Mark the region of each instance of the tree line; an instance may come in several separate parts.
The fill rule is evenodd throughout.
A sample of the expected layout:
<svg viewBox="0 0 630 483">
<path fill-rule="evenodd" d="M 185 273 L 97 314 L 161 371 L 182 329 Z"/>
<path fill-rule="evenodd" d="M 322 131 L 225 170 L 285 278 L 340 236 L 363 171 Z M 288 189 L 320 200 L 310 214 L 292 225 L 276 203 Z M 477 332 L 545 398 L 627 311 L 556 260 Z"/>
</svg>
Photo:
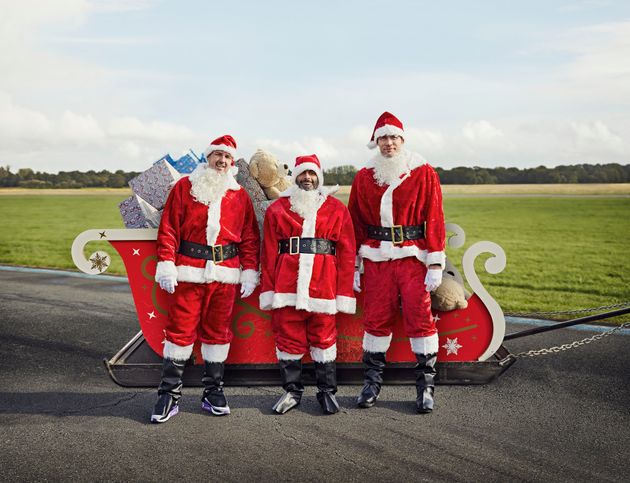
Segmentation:
<svg viewBox="0 0 630 483">
<path fill-rule="evenodd" d="M 630 183 L 630 165 L 612 164 L 580 164 L 548 168 L 544 166 L 521 169 L 513 167 L 507 168 L 458 167 L 451 169 L 436 168 L 442 184 L 544 184 L 567 183 Z M 62 171 L 56 174 L 34 171 L 29 168 L 22 168 L 13 173 L 9 166 L 0 167 L 0 187 L 47 188 L 83 188 L 98 187 L 119 188 L 128 186 L 129 180 L 137 176 L 140 172 L 126 172 L 119 170 L 112 172 L 106 170 L 98 171 Z M 351 165 L 342 165 L 324 171 L 325 183 L 329 185 L 351 185 L 357 172 L 357 168 Z"/>
</svg>

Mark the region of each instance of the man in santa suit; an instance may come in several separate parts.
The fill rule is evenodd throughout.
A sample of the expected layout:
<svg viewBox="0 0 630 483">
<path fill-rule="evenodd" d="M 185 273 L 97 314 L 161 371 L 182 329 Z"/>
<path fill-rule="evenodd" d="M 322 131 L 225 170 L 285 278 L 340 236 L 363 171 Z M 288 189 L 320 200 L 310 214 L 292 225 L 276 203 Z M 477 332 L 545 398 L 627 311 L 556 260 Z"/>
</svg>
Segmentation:
<svg viewBox="0 0 630 483">
<path fill-rule="evenodd" d="M 353 279 L 355 252 L 355 241 L 350 215 L 344 204 L 330 195 L 339 187 L 327 188 L 322 185 L 324 181 L 320 163 L 316 155 L 298 157 L 292 174 L 294 185 L 286 191 L 267 209 L 264 221 L 263 245 L 261 259 L 261 282 L 260 309 L 272 310 L 272 324 L 276 341 L 276 349 L 285 393 L 272 408 L 276 413 L 283 414 L 299 404 L 304 388 L 302 381 L 302 358 L 309 349 L 314 362 L 317 388 L 317 399 L 326 415 L 340 411 L 335 395 L 337 389 L 336 376 L 336 312 L 353 314 L 357 308 L 353 290 Z"/>
<path fill-rule="evenodd" d="M 376 156 L 355 176 L 348 204 L 354 225 L 359 257 L 364 269 L 364 320 L 363 361 L 365 369 L 365 383 L 356 403 L 364 409 L 373 406 L 380 393 L 386 352 L 391 344 L 393 324 L 401 305 L 404 329 L 417 360 L 415 371 L 417 395 L 416 408 L 419 413 L 432 412 L 436 358 L 438 350 L 437 330 L 431 311 L 430 292 L 440 286 L 445 260 L 445 229 L 440 182 L 436 171 L 419 155 L 405 149 L 403 124 L 393 115 L 385 111 L 378 119 L 368 148 L 379 148 Z M 360 291 L 359 271 L 355 275 L 355 290 Z"/>
<path fill-rule="evenodd" d="M 190 175 L 179 180 L 172 189 L 164 208 L 157 237 L 157 253 L 158 261 L 155 278 L 160 287 L 172 295 L 165 332 L 163 371 L 161 383 L 158 389 L 158 399 L 151 417 L 151 422 L 162 423 L 177 413 L 185 364 L 190 357 L 196 340 L 201 341 L 201 351 L 204 361 L 202 408 L 215 415 L 225 415 L 231 413 L 223 389 L 224 362 L 228 355 L 232 334 L 230 327 L 237 286 L 240 282 L 242 299 L 250 296 L 258 283 L 260 237 L 252 203 L 247 193 L 233 178 L 236 143 L 231 136 L 225 135 L 213 141 L 203 153 L 208 162 L 200 164 Z"/>
</svg>

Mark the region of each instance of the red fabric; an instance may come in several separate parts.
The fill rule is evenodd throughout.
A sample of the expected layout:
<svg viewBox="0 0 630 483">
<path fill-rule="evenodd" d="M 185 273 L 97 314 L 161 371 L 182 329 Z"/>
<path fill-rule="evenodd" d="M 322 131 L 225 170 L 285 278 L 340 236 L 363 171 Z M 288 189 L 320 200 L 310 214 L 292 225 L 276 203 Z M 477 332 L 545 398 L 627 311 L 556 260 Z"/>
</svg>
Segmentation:
<svg viewBox="0 0 630 483">
<path fill-rule="evenodd" d="M 304 354 L 308 352 L 310 347 L 316 347 L 322 349 L 327 349 L 336 343 L 337 332 L 336 327 L 336 319 L 334 315 L 308 312 L 303 310 L 297 310 L 292 307 L 285 307 L 274 310 L 272 316 L 272 326 L 275 336 L 278 350 L 291 354 Z"/>
<path fill-rule="evenodd" d="M 223 135 L 210 143 L 210 148 L 225 146 L 230 148 L 235 149 L 237 148 L 237 144 L 234 138 L 230 135 Z"/>
<path fill-rule="evenodd" d="M 195 201 L 190 193 L 191 183 L 188 177 L 184 177 L 175 184 L 170 193 L 164 209 L 157 237 L 157 251 L 158 261 L 173 261 L 177 267 L 205 268 L 208 262 L 203 259 L 193 258 L 177 253 L 181 239 L 205 245 L 223 245 L 233 243 L 239 244 L 239 254 L 235 257 L 216 264 L 223 267 L 237 269 L 241 267 L 258 271 L 260 236 L 251 199 L 245 190 L 239 187 L 235 190 L 229 189 L 221 200 L 221 212 L 220 220 L 209 219 L 209 210 L 207 205 Z M 219 228 L 216 240 L 207 240 L 208 226 Z M 201 282 L 210 280 L 195 280 Z"/>
<path fill-rule="evenodd" d="M 264 233 L 261 260 L 261 302 L 265 295 L 275 295 L 275 308 L 288 305 L 305 308 L 299 304 L 311 305 L 310 312 L 336 313 L 335 297 L 346 297 L 354 302 L 353 279 L 355 256 L 355 244 L 351 218 L 347 208 L 336 198 L 328 196 L 317 212 L 314 234 L 306 234 L 303 229 L 304 219 L 292 210 L 289 197 L 281 197 L 268 207 L 264 222 Z M 336 242 L 336 255 L 313 255 L 278 253 L 278 241 L 296 236 L 324 238 Z M 301 258 L 313 257 L 311 278 L 305 281 L 309 284 L 301 294 L 298 289 L 298 282 Z M 332 310 L 318 310 L 318 307 L 328 307 Z M 279 299 L 289 302 L 279 304 Z"/>
<path fill-rule="evenodd" d="M 317 167 L 321 169 L 321 165 L 319 160 L 317 156 L 315 154 L 311 154 L 313 155 L 300 156 L 296 158 L 295 168 L 297 169 L 299 168 L 301 164 L 313 164 L 317 166 Z"/>
<path fill-rule="evenodd" d="M 226 344 L 231 342 L 232 338 L 231 326 L 232 313 L 237 289 L 235 285 L 216 282 L 205 284 L 180 282 L 171 296 L 168 321 L 165 331 L 166 340 L 180 346 L 188 346 L 197 340 L 206 344 Z"/>
<path fill-rule="evenodd" d="M 387 262 L 373 262 L 367 259 L 364 263 L 364 323 L 365 331 L 372 335 L 381 337 L 390 335 L 397 315 L 402 304 L 402 316 L 405 335 L 409 337 L 426 337 L 437 333 L 435 322 L 432 316 L 430 295 L 425 289 L 424 279 L 428 268 L 414 257 L 408 257 Z"/>
<path fill-rule="evenodd" d="M 378 185 L 374 178 L 374 168 L 363 168 L 357 173 L 352 186 L 348 205 L 354 226 L 357 249 L 365 246 L 377 249 L 381 246 L 381 241 L 367 238 L 367 225 L 383 226 L 402 225 L 425 225 L 425 238 L 418 240 L 407 240 L 395 247 L 408 247 L 415 246 L 421 251 L 426 250 L 427 253 L 444 252 L 445 246 L 445 226 L 439 177 L 434 169 L 427 163 L 413 169 L 400 185 L 394 189 L 391 199 L 391 209 L 387 205 L 386 191 L 390 187 Z M 382 216 L 382 210 L 389 210 L 393 215 L 393 223 L 388 223 Z"/>
<path fill-rule="evenodd" d="M 387 125 L 396 127 L 401 130 L 404 130 L 402 122 L 398 118 L 392 114 L 388 112 L 384 112 L 377 120 L 374 127 L 371 139 L 371 141 L 375 141 L 374 137 L 375 133 L 378 129 Z"/>
</svg>

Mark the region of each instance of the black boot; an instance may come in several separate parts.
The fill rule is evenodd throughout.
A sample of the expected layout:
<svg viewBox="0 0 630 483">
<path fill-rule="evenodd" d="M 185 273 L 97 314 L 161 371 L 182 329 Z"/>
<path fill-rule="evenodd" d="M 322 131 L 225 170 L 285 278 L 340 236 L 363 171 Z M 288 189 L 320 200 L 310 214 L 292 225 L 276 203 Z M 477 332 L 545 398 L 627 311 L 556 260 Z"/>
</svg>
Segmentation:
<svg viewBox="0 0 630 483">
<path fill-rule="evenodd" d="M 202 409 L 211 413 L 216 416 L 229 415 L 230 411 L 223 389 L 224 362 L 212 362 L 204 361 L 205 365 L 204 374 L 202 378 L 202 382 L 205 387 L 202 398 Z"/>
<path fill-rule="evenodd" d="M 382 376 L 385 365 L 385 352 L 376 352 L 378 353 L 363 351 L 363 361 L 365 369 L 364 386 L 357 400 L 358 406 L 362 408 L 369 408 L 374 405 L 379 396 L 383 380 Z"/>
<path fill-rule="evenodd" d="M 299 358 L 298 360 L 279 360 L 279 364 L 282 381 L 282 386 L 285 392 L 275 404 L 272 408 L 275 413 L 283 414 L 300 404 L 302 395 L 304 391 L 304 387 L 302 381 L 302 362 Z"/>
<path fill-rule="evenodd" d="M 425 355 L 421 354 L 416 354 L 417 364 L 415 367 L 416 383 L 417 396 L 416 403 L 416 408 L 418 413 L 428 413 L 432 412 L 434 405 L 434 384 L 436 373 L 435 365 L 437 361 L 437 353 Z"/>
<path fill-rule="evenodd" d="M 166 421 L 177 414 L 179 410 L 178 402 L 181 397 L 182 379 L 186 361 L 176 361 L 169 359 L 163 359 L 163 371 L 161 381 L 158 390 L 158 398 L 151 417 L 151 422 L 156 423 L 162 423 Z"/>
<path fill-rule="evenodd" d="M 325 414 L 334 414 L 340 411 L 339 405 L 335 397 L 337 390 L 336 363 L 333 361 L 323 363 L 315 362 L 315 372 L 318 391 L 316 395 L 317 399 Z"/>
</svg>

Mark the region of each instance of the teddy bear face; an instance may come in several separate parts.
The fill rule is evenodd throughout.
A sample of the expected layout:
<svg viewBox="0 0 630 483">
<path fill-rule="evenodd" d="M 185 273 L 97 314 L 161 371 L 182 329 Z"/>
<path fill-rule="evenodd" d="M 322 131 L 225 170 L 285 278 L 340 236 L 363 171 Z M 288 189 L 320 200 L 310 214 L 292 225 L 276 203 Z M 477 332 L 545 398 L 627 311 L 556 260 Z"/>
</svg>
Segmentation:
<svg viewBox="0 0 630 483">
<path fill-rule="evenodd" d="M 276 158 L 271 154 L 259 149 L 252 157 L 250 161 L 250 172 L 253 176 L 263 188 L 268 188 L 277 184 L 279 179 L 286 177 L 288 173 L 288 166 L 285 164 L 280 164 Z"/>
</svg>

